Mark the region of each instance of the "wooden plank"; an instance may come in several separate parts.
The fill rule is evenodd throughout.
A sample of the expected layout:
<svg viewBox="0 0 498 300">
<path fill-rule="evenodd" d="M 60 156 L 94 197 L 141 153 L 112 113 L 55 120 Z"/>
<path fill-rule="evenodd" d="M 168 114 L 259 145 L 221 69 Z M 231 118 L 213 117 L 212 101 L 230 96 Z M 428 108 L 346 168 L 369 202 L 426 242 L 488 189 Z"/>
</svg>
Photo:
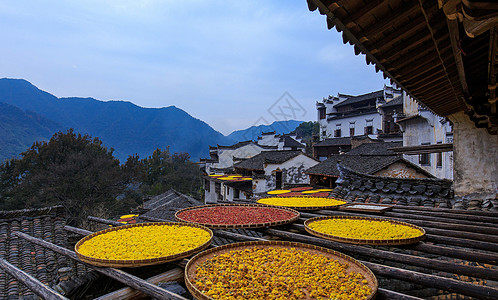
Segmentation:
<svg viewBox="0 0 498 300">
<path fill-rule="evenodd" d="M 397 147 L 389 148 L 387 149 L 396 153 L 404 153 L 408 151 L 425 151 L 419 153 L 433 153 L 446 152 L 453 151 L 453 144 L 451 143 L 445 143 L 443 144 L 419 145 L 420 146 L 409 146 Z M 393 210 L 396 208 L 398 207 L 394 207 Z M 424 152 L 426 151 L 431 151 L 429 152 Z"/>
<path fill-rule="evenodd" d="M 390 15 L 377 21 L 376 23 L 363 30 L 363 35 L 368 38 L 369 37 L 374 36 L 383 32 L 394 25 L 400 20 L 404 21 L 410 16 L 419 11 L 418 5 L 413 5 L 413 3 L 406 2 L 394 12 Z"/>
<path fill-rule="evenodd" d="M 121 289 L 102 296 L 94 299 L 97 300 L 114 300 L 137 299 L 148 299 L 149 297 L 137 290 L 127 287 Z M 178 281 L 183 280 L 184 276 L 184 269 L 177 267 L 175 268 L 147 279 L 146 282 L 156 285 L 162 282 Z"/>
<path fill-rule="evenodd" d="M 18 268 L 2 258 L 0 258 L 0 267 L 6 272 L 12 276 L 17 279 L 18 282 L 23 284 L 27 286 L 30 290 L 43 299 L 52 300 L 57 300 L 68 299 L 47 286 L 29 274 Z"/>
<path fill-rule="evenodd" d="M 173 300 L 188 300 L 180 295 L 175 294 L 157 286 L 147 282 L 144 280 L 118 269 L 97 267 L 80 261 L 75 252 L 31 236 L 18 231 L 13 233 L 15 235 L 28 241 L 46 248 L 68 257 L 85 265 L 104 275 L 123 283 L 148 295 L 158 299 Z"/>
<path fill-rule="evenodd" d="M 120 226 L 127 225 L 116 221 L 113 221 L 96 217 L 92 216 L 88 216 L 87 218 L 89 221 L 93 221 L 99 223 L 116 226 Z"/>
</svg>

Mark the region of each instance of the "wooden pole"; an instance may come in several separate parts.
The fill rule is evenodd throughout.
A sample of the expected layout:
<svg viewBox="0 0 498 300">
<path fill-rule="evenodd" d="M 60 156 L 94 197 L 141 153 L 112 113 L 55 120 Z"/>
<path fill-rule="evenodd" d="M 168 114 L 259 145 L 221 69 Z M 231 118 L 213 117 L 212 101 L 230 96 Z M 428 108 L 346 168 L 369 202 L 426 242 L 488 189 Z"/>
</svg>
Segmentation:
<svg viewBox="0 0 498 300">
<path fill-rule="evenodd" d="M 439 260 L 406 254 L 365 247 L 360 245 L 355 245 L 347 244 L 326 240 L 319 238 L 311 237 L 310 241 L 322 244 L 329 248 L 344 252 L 392 261 L 425 268 L 442 271 L 450 273 L 459 274 L 478 278 L 494 280 L 498 280 L 498 271 L 491 269 L 465 265 Z M 298 227 L 299 225 L 293 227 L 295 228 L 299 228 L 300 231 L 304 231 L 304 226 Z M 270 231 L 274 233 L 276 231 Z"/>
<path fill-rule="evenodd" d="M 382 288 L 378 288 L 378 290 L 377 294 L 375 298 L 377 300 L 390 300 L 394 299 L 399 300 L 423 300 L 423 299 L 416 297 L 388 290 Z"/>
<path fill-rule="evenodd" d="M 465 295 L 482 299 L 487 299 L 491 300 L 498 299 L 498 289 L 486 286 L 480 286 L 452 279 L 397 268 L 361 261 L 364 264 L 371 269 L 374 273 L 378 275 L 410 282 L 438 289 L 450 291 Z M 336 244 L 341 244 L 319 238 L 273 229 L 268 229 L 264 230 L 269 234 L 281 237 L 290 240 L 298 242 L 309 243 L 320 246 L 335 249 Z M 360 247 L 353 245 L 347 245 L 354 247 Z"/>
<path fill-rule="evenodd" d="M 92 216 L 88 216 L 87 219 L 91 221 L 92 221 L 109 225 L 118 226 L 120 226 L 127 225 L 119 222 L 118 222 L 105 219 L 99 218 Z"/>
<path fill-rule="evenodd" d="M 413 206 L 409 206 L 399 205 L 395 207 L 395 209 L 406 210 L 424 211 L 428 212 L 447 213 L 455 214 L 468 215 L 485 216 L 497 218 L 498 217 L 498 213 L 489 211 L 479 210 L 474 211 L 472 210 L 463 210 L 447 208 L 437 208 L 429 207 Z"/>
<path fill-rule="evenodd" d="M 466 220 L 445 218 L 433 216 L 428 216 L 415 214 L 394 212 L 387 211 L 383 213 L 383 216 L 398 218 L 403 218 L 413 220 L 428 221 L 439 222 L 443 222 L 446 224 L 451 224 L 452 227 L 454 223 L 468 226 L 466 231 L 477 232 L 487 234 L 498 234 L 498 224 L 472 221 Z"/>
<path fill-rule="evenodd" d="M 498 243 L 491 243 L 460 238 L 447 237 L 443 236 L 436 235 L 430 234 L 426 234 L 426 241 L 436 243 L 459 246 L 468 248 L 484 250 L 493 252 L 498 253 Z"/>
<path fill-rule="evenodd" d="M 454 258 L 459 258 L 459 259 L 477 262 L 496 265 L 498 264 L 498 255 L 494 253 L 485 253 L 477 251 L 453 248 L 435 245 L 428 244 L 423 242 L 418 243 L 413 245 L 402 246 L 410 249 Z M 473 248 L 469 246 L 468 240 L 463 239 L 461 242 L 459 239 L 451 238 L 452 243 L 459 246 Z M 299 230 L 302 230 L 302 225 L 294 224 L 290 227 L 295 227 Z M 478 247 L 483 242 L 475 241 L 475 245 Z M 448 237 L 441 236 L 443 239 Z M 489 243 L 488 244 L 495 245 L 497 244 Z M 423 228 L 427 231 L 429 229 Z M 301 217 L 299 220 L 302 221 Z"/>
<path fill-rule="evenodd" d="M 97 300 L 114 300 L 137 299 L 145 299 L 149 297 L 138 291 L 129 287 L 121 289 L 102 296 L 94 299 Z M 177 267 L 161 274 L 152 277 L 146 280 L 149 283 L 156 285 L 162 282 L 178 281 L 184 279 L 184 269 Z"/>
<path fill-rule="evenodd" d="M 378 216 L 380 218 L 384 218 L 390 220 L 396 220 L 410 223 L 419 226 L 423 227 L 427 233 L 432 234 L 455 237 L 489 242 L 498 243 L 498 235 L 491 235 L 487 234 L 477 233 L 466 231 L 462 231 L 462 226 L 469 226 L 467 225 L 463 225 L 459 226 L 455 224 L 445 224 L 442 222 L 434 222 L 414 220 L 397 218 Z M 334 216 L 334 215 L 361 216 L 363 215 L 341 211 L 322 210 L 317 212 L 314 214 L 301 212 L 301 217 L 308 218 L 321 216 L 326 215 Z M 477 227 L 476 225 L 471 227 Z"/>
<path fill-rule="evenodd" d="M 12 233 L 28 241 L 49 249 L 79 262 L 97 271 L 98 272 L 127 285 L 157 299 L 174 300 L 187 300 L 186 298 L 168 291 L 155 285 L 149 283 L 144 280 L 118 269 L 97 267 L 80 261 L 75 252 L 56 245 L 18 231 Z"/>
<path fill-rule="evenodd" d="M 0 267 L 6 272 L 17 279 L 21 283 L 25 285 L 32 291 L 43 299 L 52 300 L 60 300 L 64 299 L 68 300 L 69 299 L 59 294 L 29 274 L 18 268 L 2 258 L 0 258 Z"/>
<path fill-rule="evenodd" d="M 82 235 L 82 236 L 86 236 L 91 234 L 94 233 L 94 232 L 78 228 L 67 225 L 65 225 L 64 228 L 67 231 Z"/>
</svg>

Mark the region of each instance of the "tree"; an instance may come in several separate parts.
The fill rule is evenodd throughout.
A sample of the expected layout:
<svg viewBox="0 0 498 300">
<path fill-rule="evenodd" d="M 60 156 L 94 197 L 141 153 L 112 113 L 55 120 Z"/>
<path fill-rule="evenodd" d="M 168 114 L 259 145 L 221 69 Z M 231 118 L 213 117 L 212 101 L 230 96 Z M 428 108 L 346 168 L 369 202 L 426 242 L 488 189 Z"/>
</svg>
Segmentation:
<svg viewBox="0 0 498 300">
<path fill-rule="evenodd" d="M 126 187 L 127 178 L 123 176 L 119 162 L 113 155 L 113 149 L 107 150 L 98 138 L 93 138 L 88 135 L 75 134 L 71 128 L 66 133 L 58 132 L 47 142 L 36 142 L 26 151 L 21 154 L 21 158 L 8 161 L 0 167 L 0 188 L 1 209 L 12 209 L 33 208 L 54 205 L 64 205 L 69 224 L 78 224 L 93 212 L 111 208 L 115 205 L 116 197 L 122 193 Z"/>
<path fill-rule="evenodd" d="M 143 194 L 154 195 L 160 194 L 172 188 L 183 193 L 199 197 L 199 192 L 201 184 L 201 173 L 198 166 L 190 161 L 190 157 L 188 153 L 175 153 L 171 155 L 168 148 L 164 150 L 156 149 L 151 156 L 142 160 L 143 169 L 141 175 L 135 177 L 140 177 L 143 184 L 141 187 Z"/>
</svg>

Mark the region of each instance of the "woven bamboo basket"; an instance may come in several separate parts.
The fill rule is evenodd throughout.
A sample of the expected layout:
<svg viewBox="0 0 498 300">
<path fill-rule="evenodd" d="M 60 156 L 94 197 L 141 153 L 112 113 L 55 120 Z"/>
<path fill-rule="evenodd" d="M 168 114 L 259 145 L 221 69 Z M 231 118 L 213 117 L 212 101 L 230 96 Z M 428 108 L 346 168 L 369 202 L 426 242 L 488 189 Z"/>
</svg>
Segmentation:
<svg viewBox="0 0 498 300">
<path fill-rule="evenodd" d="M 211 243 L 213 237 L 213 233 L 210 229 L 200 225 L 175 222 L 154 222 L 152 223 L 143 223 L 114 227 L 94 233 L 83 238 L 75 245 L 75 251 L 79 259 L 84 262 L 100 267 L 131 268 L 160 264 L 185 258 L 201 251 L 208 247 Z M 139 260 L 121 260 L 103 259 L 87 256 L 80 253 L 79 250 L 80 246 L 86 241 L 96 236 L 104 234 L 108 232 L 126 229 L 133 227 L 158 226 L 161 225 L 172 225 L 196 227 L 206 231 L 211 235 L 208 241 L 190 250 L 172 255 Z"/>
<path fill-rule="evenodd" d="M 326 239 L 334 241 L 352 244 L 363 245 L 404 245 L 416 243 L 424 239 L 426 233 L 424 229 L 418 226 L 408 223 L 393 220 L 389 220 L 380 218 L 376 218 L 356 216 L 327 216 L 325 217 L 318 217 L 309 219 L 305 221 L 304 225 L 306 231 L 313 235 Z M 366 239 L 358 239 L 341 237 L 328 234 L 313 230 L 309 226 L 311 223 L 326 219 L 357 219 L 373 221 L 387 221 L 393 224 L 397 224 L 406 226 L 414 228 L 420 231 L 421 235 L 413 238 L 397 239 L 372 240 Z"/>
<path fill-rule="evenodd" d="M 180 210 L 175 213 L 175 217 L 178 221 L 196 224 L 215 229 L 227 229 L 250 228 L 261 228 L 281 225 L 291 223 L 297 220 L 300 216 L 299 212 L 293 209 L 288 208 L 284 207 L 277 207 L 268 205 L 258 204 L 213 204 L 211 205 L 207 205 L 191 207 Z M 262 208 L 278 210 L 283 210 L 292 212 L 295 215 L 291 218 L 270 222 L 258 223 L 236 224 L 222 224 L 206 223 L 194 222 L 190 221 L 185 217 L 180 217 L 181 213 L 188 212 L 194 210 L 198 210 L 207 209 L 213 207 L 247 207 Z"/>
<path fill-rule="evenodd" d="M 278 205 L 273 205 L 264 203 L 260 203 L 261 200 L 270 198 L 274 198 L 285 199 L 285 197 L 266 197 L 258 200 L 256 201 L 260 204 L 268 205 L 278 207 L 284 207 L 289 208 L 300 211 L 321 210 L 333 210 L 338 208 L 343 205 L 347 204 L 347 202 L 341 199 L 335 198 L 318 197 L 316 198 L 321 198 L 332 199 L 344 202 L 344 203 L 336 205 L 328 206 L 306 206 Z M 313 197 L 305 196 L 301 197 L 297 196 L 296 198 L 311 199 L 315 198 Z"/>
<path fill-rule="evenodd" d="M 339 252 L 330 249 L 308 244 L 284 241 L 253 241 L 249 242 L 245 242 L 230 244 L 206 250 L 196 255 L 190 259 L 185 268 L 185 283 L 189 291 L 198 300 L 213 300 L 215 299 L 202 293 L 194 284 L 195 277 L 195 272 L 198 265 L 215 256 L 234 250 L 241 250 L 257 246 L 262 247 L 274 247 L 293 248 L 327 256 L 329 258 L 337 260 L 342 264 L 346 263 L 350 266 L 346 269 L 350 272 L 354 271 L 363 275 L 368 282 L 368 286 L 372 289 L 372 293 L 365 299 L 369 300 L 375 298 L 378 287 L 378 282 L 375 276 L 370 269 L 360 262 L 349 256 Z"/>
</svg>

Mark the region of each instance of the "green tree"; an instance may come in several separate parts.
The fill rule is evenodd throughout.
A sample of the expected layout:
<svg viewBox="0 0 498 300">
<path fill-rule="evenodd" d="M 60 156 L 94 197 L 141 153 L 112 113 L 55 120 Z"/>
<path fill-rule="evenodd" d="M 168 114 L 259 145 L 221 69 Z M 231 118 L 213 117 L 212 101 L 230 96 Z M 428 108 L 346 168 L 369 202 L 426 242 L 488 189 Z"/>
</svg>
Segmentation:
<svg viewBox="0 0 498 300">
<path fill-rule="evenodd" d="M 141 178 L 142 182 L 141 190 L 144 194 L 153 195 L 160 194 L 172 188 L 180 192 L 191 195 L 198 198 L 201 184 L 201 173 L 198 166 L 190 161 L 190 157 L 188 153 L 175 153 L 171 155 L 168 148 L 164 150 L 156 149 L 151 156 L 142 160 L 143 169 L 142 174 L 135 177 Z"/>
<path fill-rule="evenodd" d="M 54 205 L 64 205 L 66 212 L 69 224 L 80 224 L 86 217 L 94 212 L 112 208 L 116 203 L 116 197 L 125 190 L 128 179 L 123 174 L 118 160 L 113 157 L 113 149 L 107 150 L 98 138 L 93 138 L 87 135 L 77 134 L 71 129 L 66 132 L 58 132 L 47 142 L 36 142 L 26 151 L 21 154 L 21 158 L 8 161 L 0 167 L 1 188 L 0 193 L 0 209 L 12 209 L 33 208 Z"/>
</svg>

